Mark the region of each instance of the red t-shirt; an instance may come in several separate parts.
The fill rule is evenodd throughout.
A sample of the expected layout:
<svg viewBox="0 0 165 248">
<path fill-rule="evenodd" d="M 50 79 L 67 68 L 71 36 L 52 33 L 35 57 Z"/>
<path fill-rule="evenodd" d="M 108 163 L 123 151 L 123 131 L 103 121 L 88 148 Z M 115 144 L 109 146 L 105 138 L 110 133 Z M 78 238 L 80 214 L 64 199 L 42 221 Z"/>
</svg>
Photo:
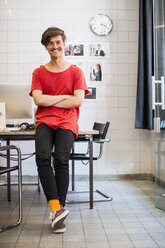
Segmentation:
<svg viewBox="0 0 165 248">
<path fill-rule="evenodd" d="M 85 91 L 85 94 L 88 94 L 88 91 L 84 75 L 81 69 L 74 65 L 71 65 L 69 68 L 62 72 L 56 72 L 58 73 L 48 71 L 43 65 L 33 71 L 32 82 L 30 93 L 30 96 L 32 96 L 32 90 L 41 90 L 43 94 L 52 95 L 73 95 L 75 89 L 76 90 L 81 89 Z M 73 131 L 78 136 L 78 129 L 79 107 L 67 109 L 63 108 L 58 108 L 53 106 L 49 107 L 44 107 L 38 106 L 35 117 L 37 118 L 36 127 L 41 123 L 44 123 L 51 127 L 55 129 L 60 128 L 67 129 Z"/>
</svg>

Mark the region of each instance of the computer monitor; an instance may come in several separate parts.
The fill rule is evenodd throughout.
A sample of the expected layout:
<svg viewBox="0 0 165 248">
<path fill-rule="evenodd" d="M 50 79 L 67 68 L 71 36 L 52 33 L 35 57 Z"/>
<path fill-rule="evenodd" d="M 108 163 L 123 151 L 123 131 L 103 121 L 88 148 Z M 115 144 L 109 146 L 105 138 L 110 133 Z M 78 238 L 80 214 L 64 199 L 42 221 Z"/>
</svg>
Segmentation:
<svg viewBox="0 0 165 248">
<path fill-rule="evenodd" d="M 6 112 L 6 118 L 7 120 L 12 119 L 28 119 L 32 118 L 33 114 L 32 113 L 32 100 L 30 96 L 29 97 L 30 85 L 28 84 L 24 84 L 20 83 L 16 84 L 0 83 L 0 102 L 5 102 Z"/>
</svg>

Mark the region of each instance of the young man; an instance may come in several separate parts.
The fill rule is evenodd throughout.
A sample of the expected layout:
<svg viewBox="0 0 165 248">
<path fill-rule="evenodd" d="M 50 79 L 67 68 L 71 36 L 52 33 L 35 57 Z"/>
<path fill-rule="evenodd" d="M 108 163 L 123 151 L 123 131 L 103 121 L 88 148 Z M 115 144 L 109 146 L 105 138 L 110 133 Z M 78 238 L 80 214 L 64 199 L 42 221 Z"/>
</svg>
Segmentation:
<svg viewBox="0 0 165 248">
<path fill-rule="evenodd" d="M 38 107 L 36 113 L 36 133 L 35 137 L 36 155 L 36 162 L 41 183 L 50 208 L 50 217 L 52 220 L 52 230 L 56 233 L 62 233 L 66 230 L 65 225 L 63 222 L 69 213 L 69 210 L 64 209 L 69 180 L 69 157 L 71 148 L 74 141 L 78 134 L 78 129 L 79 107 L 81 107 L 83 102 L 84 96 L 88 91 L 83 73 L 79 68 L 74 65 L 69 64 L 64 58 L 64 50 L 66 37 L 63 30 L 55 27 L 50 27 L 42 35 L 41 43 L 44 45 L 50 56 L 50 61 L 46 64 L 34 70 L 33 74 L 30 94 Z M 51 166 L 51 158 L 53 145 L 55 147 L 54 156 L 54 171 Z"/>
<path fill-rule="evenodd" d="M 105 54 L 103 50 L 101 49 L 101 45 L 99 43 L 97 46 L 98 50 L 97 48 L 95 56 L 105 56 Z"/>
</svg>

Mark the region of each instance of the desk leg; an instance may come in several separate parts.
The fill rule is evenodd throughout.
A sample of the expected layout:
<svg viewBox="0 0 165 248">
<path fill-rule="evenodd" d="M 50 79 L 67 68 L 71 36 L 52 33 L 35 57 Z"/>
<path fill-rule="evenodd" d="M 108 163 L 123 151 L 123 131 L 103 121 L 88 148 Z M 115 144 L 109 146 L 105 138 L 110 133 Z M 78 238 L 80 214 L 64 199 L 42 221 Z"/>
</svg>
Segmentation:
<svg viewBox="0 0 165 248">
<path fill-rule="evenodd" d="M 11 179 L 10 172 L 8 172 L 7 175 L 7 193 L 8 201 L 11 201 Z M 7 168 L 10 168 L 10 151 L 8 148 L 7 153 Z M 7 145 L 10 145 L 10 141 L 11 140 L 7 139 Z"/>
<path fill-rule="evenodd" d="M 72 191 L 76 190 L 75 189 L 75 164 L 73 159 L 72 161 Z M 72 148 L 72 153 L 74 153 L 74 142 Z"/>
<path fill-rule="evenodd" d="M 89 153 L 90 159 L 89 163 L 90 161 L 89 170 L 89 176 L 90 186 L 89 184 L 90 190 L 90 209 L 94 208 L 93 207 L 93 135 L 90 135 L 89 146 Z"/>
</svg>

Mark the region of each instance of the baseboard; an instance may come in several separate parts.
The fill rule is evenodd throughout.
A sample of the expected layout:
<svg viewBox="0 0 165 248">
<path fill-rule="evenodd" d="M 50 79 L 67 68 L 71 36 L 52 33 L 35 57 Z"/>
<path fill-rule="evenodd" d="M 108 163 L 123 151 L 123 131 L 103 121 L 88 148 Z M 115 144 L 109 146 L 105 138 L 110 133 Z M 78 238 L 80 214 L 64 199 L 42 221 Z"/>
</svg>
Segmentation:
<svg viewBox="0 0 165 248">
<path fill-rule="evenodd" d="M 99 181 L 113 181 L 126 180 L 130 179 L 131 180 L 154 180 L 154 176 L 151 174 L 146 173 L 143 173 L 139 174 L 121 174 L 103 175 L 94 175 L 94 180 Z M 38 178 L 37 176 L 27 176 L 23 175 L 22 180 L 24 183 L 37 182 Z M 75 175 L 75 181 L 89 181 L 89 176 L 87 175 Z M 17 183 L 17 176 L 11 176 L 11 180 L 15 182 L 16 181 Z M 1 176 L 0 178 L 0 182 L 2 182 L 6 180 L 6 176 Z M 71 180 L 71 174 L 70 176 L 70 182 Z"/>
<path fill-rule="evenodd" d="M 154 178 L 155 177 L 151 174 L 146 173 L 143 173 L 139 174 L 120 174 L 104 175 L 94 175 L 94 180 L 99 181 L 110 181 L 125 180 L 129 180 L 127 179 L 134 180 L 153 180 Z M 85 181 L 89 180 L 89 176 L 87 175 L 75 175 L 75 180 L 78 181 Z M 71 179 L 71 176 L 70 177 Z"/>
</svg>

